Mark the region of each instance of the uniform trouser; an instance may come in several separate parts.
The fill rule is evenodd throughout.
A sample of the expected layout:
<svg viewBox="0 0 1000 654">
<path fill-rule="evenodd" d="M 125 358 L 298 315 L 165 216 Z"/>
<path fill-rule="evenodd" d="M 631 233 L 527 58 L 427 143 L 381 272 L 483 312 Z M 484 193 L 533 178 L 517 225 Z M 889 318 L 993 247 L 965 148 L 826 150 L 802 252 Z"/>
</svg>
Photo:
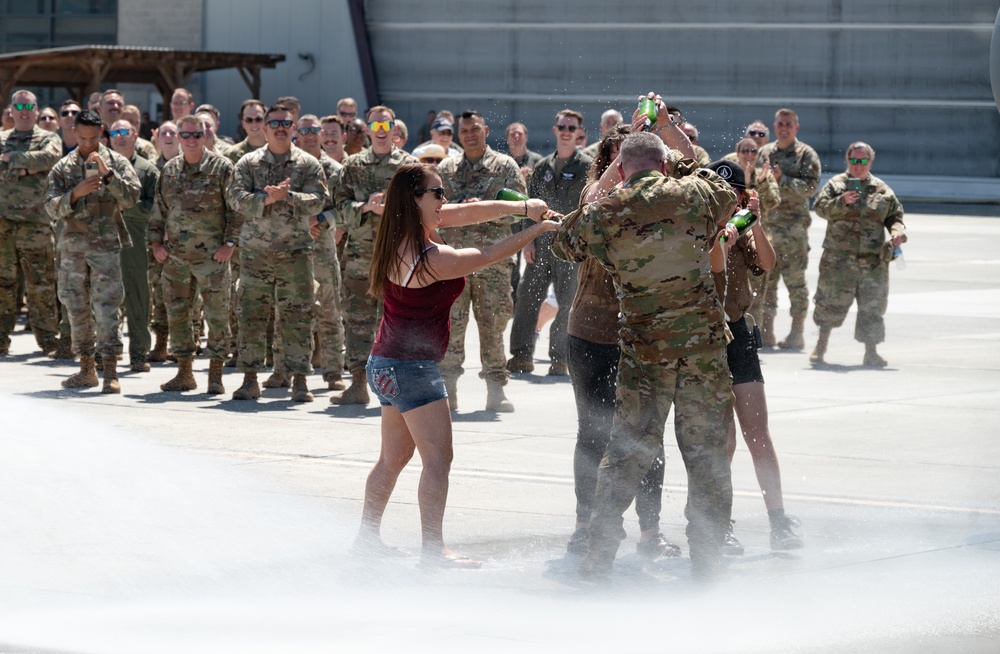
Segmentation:
<svg viewBox="0 0 1000 654">
<path fill-rule="evenodd" d="M 19 271 L 23 272 L 29 314 L 28 318 L 37 343 L 44 350 L 54 349 L 58 335 L 57 293 L 55 259 L 55 241 L 52 227 L 46 223 L 16 221 L 0 218 L 0 346 L 9 346 L 9 336 L 13 332 L 16 320 L 16 291 Z"/>
<path fill-rule="evenodd" d="M 168 335 L 169 327 L 163 292 L 162 278 L 163 264 L 157 261 L 153 255 L 151 249 L 147 249 L 148 273 L 148 282 L 152 302 L 151 329 L 154 334 Z"/>
<path fill-rule="evenodd" d="M 574 473 L 577 522 L 589 523 L 592 517 L 599 465 L 606 451 L 611 434 L 615 409 L 616 381 L 621 350 L 617 345 L 599 344 L 569 335 L 568 340 L 568 366 L 576 402 L 578 417 L 578 430 L 574 456 Z M 658 529 L 662 500 L 662 488 L 664 477 L 664 454 L 662 440 L 659 451 L 642 481 L 635 499 L 635 505 L 641 531 Z"/>
<path fill-rule="evenodd" d="M 553 255 L 549 243 L 537 247 L 535 262 L 527 265 L 519 284 L 510 339 L 510 352 L 514 357 L 529 359 L 534 356 L 535 341 L 534 336 L 539 310 L 546 296 L 549 284 L 553 284 L 558 306 L 558 311 L 549 331 L 549 357 L 552 362 L 566 362 L 566 348 L 567 329 L 569 313 L 577 288 L 578 264 L 561 260 Z"/>
<path fill-rule="evenodd" d="M 366 250 L 352 248 L 349 243 L 345 253 L 346 258 L 343 283 L 343 299 L 342 308 L 344 313 L 347 368 L 352 371 L 364 370 L 372 347 L 381 316 L 381 302 L 368 294 L 371 254 Z"/>
<path fill-rule="evenodd" d="M 134 246 L 121 250 L 121 262 L 124 292 L 124 305 L 129 337 L 129 351 L 130 359 L 144 359 L 151 347 L 150 326 L 150 289 L 148 275 L 148 248 L 146 244 L 146 236 L 147 220 L 125 219 L 125 224 Z"/>
<path fill-rule="evenodd" d="M 73 352 L 77 355 L 94 357 L 96 351 L 104 357 L 117 357 L 122 351 L 119 309 L 124 298 L 120 255 L 118 251 L 89 253 L 62 251 L 60 259 L 60 266 L 58 278 L 59 298 L 67 310 L 71 327 Z"/>
<path fill-rule="evenodd" d="M 865 343 L 877 344 L 884 341 L 885 333 L 884 316 L 888 302 L 888 263 L 878 255 L 858 255 L 854 253 L 825 249 L 821 257 L 817 290 L 815 296 L 814 321 L 819 327 L 831 329 L 842 325 L 853 302 L 857 299 L 858 309 L 855 326 L 855 340 Z"/>
<path fill-rule="evenodd" d="M 713 565 L 718 562 L 721 545 L 731 516 L 732 486 L 727 451 L 727 430 L 733 399 L 725 348 L 721 347 L 666 361 L 645 362 L 626 349 L 622 350 L 617 381 L 616 408 L 610 442 L 599 469 L 590 539 L 590 550 L 614 554 L 625 535 L 622 516 L 635 497 L 642 481 L 662 447 L 665 422 L 672 404 L 676 405 L 675 436 L 688 475 L 688 495 L 685 513 L 688 520 L 687 535 L 693 565 Z"/>
<path fill-rule="evenodd" d="M 213 359 L 225 359 L 229 351 L 231 336 L 229 321 L 231 284 L 229 262 L 219 263 L 209 255 L 199 259 L 189 259 L 171 254 L 163 266 L 162 277 L 164 300 L 168 316 L 171 350 L 177 358 L 192 358 L 197 350 L 199 334 L 192 326 L 195 314 L 201 312 L 196 297 L 200 294 L 208 324 L 207 355 Z M 196 318 L 200 323 L 200 314 Z"/>
<path fill-rule="evenodd" d="M 273 311 L 278 316 L 274 326 L 280 335 L 285 367 L 293 374 L 309 374 L 311 370 L 312 330 L 314 311 L 314 287 L 313 254 L 305 250 L 285 252 L 258 251 L 246 248 L 241 248 L 241 274 L 237 302 L 237 314 L 239 318 L 239 371 L 246 373 L 258 373 L 264 370 L 267 345 L 267 322 Z"/>
<path fill-rule="evenodd" d="M 510 284 L 512 263 L 504 261 L 467 276 L 465 288 L 452 307 L 450 316 L 451 332 L 448 348 L 440 367 L 442 378 L 456 380 L 464 371 L 462 366 L 465 360 L 465 338 L 471 310 L 479 330 L 480 356 L 482 367 L 481 378 L 506 384 L 510 374 L 505 365 L 506 359 L 503 335 L 513 310 Z"/>
<path fill-rule="evenodd" d="M 239 324 L 237 314 L 237 303 L 235 299 L 238 295 L 239 281 L 241 272 L 240 259 L 240 249 L 237 244 L 233 250 L 230 260 L 231 288 L 231 297 L 233 300 L 231 303 L 229 323 L 232 335 L 232 341 L 231 352 L 238 352 L 238 346 Z"/>
<path fill-rule="evenodd" d="M 764 313 L 776 314 L 779 278 L 783 278 L 789 294 L 791 317 L 804 317 L 808 314 L 809 298 L 806 274 L 809 247 L 806 227 L 790 233 L 775 229 L 768 234 L 776 253 L 776 263 L 774 268 L 768 272 L 764 300 Z"/>
<path fill-rule="evenodd" d="M 341 308 L 341 272 L 332 234 L 327 235 L 329 242 L 327 247 L 316 249 L 315 274 L 318 285 L 317 297 L 318 311 L 315 328 L 319 339 L 319 360 L 325 374 L 334 374 L 339 378 L 344 368 L 344 342 L 345 336 Z"/>
</svg>

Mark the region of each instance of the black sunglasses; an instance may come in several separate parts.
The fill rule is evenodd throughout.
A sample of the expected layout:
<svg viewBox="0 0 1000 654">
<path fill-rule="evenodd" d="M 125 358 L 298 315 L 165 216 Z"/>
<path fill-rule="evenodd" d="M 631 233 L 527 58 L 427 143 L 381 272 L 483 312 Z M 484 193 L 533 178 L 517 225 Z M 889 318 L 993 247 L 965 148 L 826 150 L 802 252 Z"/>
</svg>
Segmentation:
<svg viewBox="0 0 1000 654">
<path fill-rule="evenodd" d="M 181 139 L 191 139 L 189 138 L 200 139 L 205 135 L 204 131 L 181 131 L 177 133 Z"/>
<path fill-rule="evenodd" d="M 414 192 L 416 196 L 422 196 L 427 193 L 433 193 L 437 200 L 445 200 L 445 189 L 442 187 L 434 187 L 432 188 L 420 189 Z"/>
<path fill-rule="evenodd" d="M 255 117 L 243 117 L 243 121 L 247 123 L 260 123 L 264 122 L 264 118 L 260 116 Z"/>
<path fill-rule="evenodd" d="M 63 117 L 74 116 L 78 115 L 80 112 L 79 110 L 62 110 L 61 112 L 61 116 Z"/>
<path fill-rule="evenodd" d="M 267 121 L 266 125 L 272 129 L 276 129 L 280 127 L 284 128 L 288 128 L 292 127 L 293 123 L 292 119 L 272 119 Z"/>
<path fill-rule="evenodd" d="M 568 130 L 571 134 L 577 131 L 578 127 L 574 125 L 563 125 L 559 124 L 561 125 L 556 125 L 557 130 L 560 132 L 566 131 Z"/>
<path fill-rule="evenodd" d="M 748 136 L 757 137 L 765 137 L 766 133 L 762 131 L 749 131 L 747 132 Z"/>
</svg>

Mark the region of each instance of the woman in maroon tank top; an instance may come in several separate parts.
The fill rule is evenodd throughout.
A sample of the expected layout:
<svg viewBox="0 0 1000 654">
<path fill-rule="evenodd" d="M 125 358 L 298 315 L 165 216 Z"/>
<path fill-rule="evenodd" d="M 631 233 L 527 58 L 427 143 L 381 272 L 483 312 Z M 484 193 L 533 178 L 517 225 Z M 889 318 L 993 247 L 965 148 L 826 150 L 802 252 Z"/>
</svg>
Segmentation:
<svg viewBox="0 0 1000 654">
<path fill-rule="evenodd" d="M 381 541 L 380 530 L 381 519 L 397 478 L 416 450 L 423 462 L 418 494 L 422 527 L 421 566 L 466 568 L 479 568 L 481 562 L 454 553 L 444 545 L 442 530 L 452 456 L 452 426 L 447 396 L 437 365 L 447 349 L 450 327 L 448 315 L 464 284 L 464 276 L 512 256 L 541 233 L 557 229 L 558 222 L 542 220 L 550 213 L 542 200 L 524 202 L 487 201 L 447 205 L 437 168 L 423 164 L 408 164 L 399 168 L 387 188 L 384 211 L 378 227 L 371 267 L 370 293 L 383 299 L 383 317 L 367 368 L 369 385 L 382 403 L 381 453 L 367 480 L 362 524 L 355 546 L 361 552 L 388 553 L 395 551 Z M 438 228 L 468 225 L 526 213 L 537 223 L 489 247 L 456 249 L 447 246 L 436 232 Z"/>
</svg>

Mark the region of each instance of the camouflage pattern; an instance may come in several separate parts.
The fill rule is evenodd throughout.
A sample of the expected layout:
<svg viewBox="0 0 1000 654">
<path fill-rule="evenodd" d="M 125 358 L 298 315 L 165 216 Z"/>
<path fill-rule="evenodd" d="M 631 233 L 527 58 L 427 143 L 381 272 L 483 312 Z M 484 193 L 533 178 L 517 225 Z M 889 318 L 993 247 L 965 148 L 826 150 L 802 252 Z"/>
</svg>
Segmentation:
<svg viewBox="0 0 1000 654">
<path fill-rule="evenodd" d="M 783 175 L 778 183 L 780 202 L 767 214 L 768 234 L 777 256 L 776 266 L 769 272 L 763 307 L 764 313 L 773 315 L 776 311 L 779 279 L 783 277 L 789 293 L 791 317 L 805 317 L 809 307 L 808 289 L 805 276 L 808 259 L 808 229 L 811 223 L 808 201 L 818 188 L 821 168 L 820 160 L 816 152 L 809 146 L 796 139 L 788 148 L 779 148 L 776 141 L 765 144 L 758 153 L 756 168 L 761 169 L 765 161 L 780 167 Z"/>
<path fill-rule="evenodd" d="M 756 190 L 759 200 L 760 220 L 765 233 L 770 234 L 769 225 L 770 212 L 780 204 L 781 197 L 778 184 L 773 175 L 769 174 L 765 175 L 756 169 L 752 169 L 748 184 L 748 188 Z M 759 275 L 755 274 L 750 277 L 749 282 L 752 299 L 750 306 L 746 308 L 747 312 L 757 307 L 763 307 L 767 299 L 767 292 L 771 271 L 768 270 Z"/>
<path fill-rule="evenodd" d="M 169 257 L 163 266 L 162 281 L 172 352 L 179 357 L 193 357 L 197 348 L 197 331 L 192 329 L 192 323 L 201 324 L 200 310 L 196 305 L 200 293 L 209 328 L 207 352 L 210 358 L 225 359 L 232 341 L 229 323 L 231 284 L 229 262 L 219 263 L 213 259 L 215 252 L 227 241 L 236 241 L 242 220 L 229 206 L 226 195 L 234 177 L 234 165 L 227 159 L 206 151 L 198 163 L 189 165 L 182 156 L 174 157 L 164 166 L 156 191 L 156 200 L 147 235 L 150 243 L 160 241 L 169 251 Z"/>
<path fill-rule="evenodd" d="M 598 475 L 595 517 L 591 523 L 590 554 L 609 566 L 623 537 L 622 514 L 633 500 L 662 443 L 665 422 L 672 404 L 676 402 L 675 433 L 688 473 L 687 531 L 693 565 L 715 566 L 730 516 L 732 491 L 726 448 L 728 419 L 733 400 L 725 350 L 727 336 L 722 309 L 712 279 L 708 255 L 718 216 L 730 216 L 737 198 L 727 183 L 707 170 L 673 180 L 651 170 L 633 175 L 622 189 L 569 215 L 556 235 L 552 248 L 557 257 L 578 261 L 592 255 L 611 272 L 621 303 L 620 360 L 616 394 L 616 410 L 610 443 Z"/>
<path fill-rule="evenodd" d="M 137 137 L 135 145 L 135 153 L 139 156 L 148 161 L 155 164 L 159 156 L 153 143 L 141 137 Z"/>
<path fill-rule="evenodd" d="M 226 149 L 223 156 L 227 158 L 235 165 L 244 155 L 259 149 L 259 147 L 251 145 L 248 140 L 244 139 L 244 140 Z"/>
<path fill-rule="evenodd" d="M 325 374 L 331 374 L 339 378 L 344 366 L 344 328 L 341 309 L 341 272 L 334 235 L 335 229 L 340 222 L 334 202 L 334 195 L 341 182 L 344 167 L 324 152 L 319 159 L 327 180 L 328 198 L 324 210 L 326 217 L 320 224 L 320 235 L 316 242 L 314 253 L 314 271 L 318 287 L 317 293 L 318 313 L 315 327 L 319 340 L 319 360 Z"/>
<path fill-rule="evenodd" d="M 285 365 L 292 374 L 307 374 L 311 373 L 312 330 L 314 307 L 313 239 L 309 230 L 309 219 L 322 211 L 327 202 L 328 188 L 323 170 L 318 160 L 295 146 L 288 154 L 276 156 L 266 148 L 261 148 L 242 157 L 237 164 L 234 178 L 227 192 L 228 203 L 245 219 L 239 237 L 241 269 L 236 301 L 239 326 L 239 370 L 246 373 L 264 371 L 267 323 L 273 312 L 278 311 L 274 329 L 279 329 Z M 285 201 L 265 206 L 265 187 L 279 184 L 286 179 L 291 179 L 291 189 Z"/>
<path fill-rule="evenodd" d="M 98 154 L 110 169 L 112 177 L 99 191 L 78 200 L 75 206 L 70 203 L 72 190 L 85 178 L 83 158 L 77 149 L 61 159 L 50 171 L 45 199 L 47 210 L 52 219 L 62 222 L 58 247 L 59 256 L 58 297 L 68 311 L 74 353 L 80 356 L 92 356 L 96 350 L 104 356 L 118 356 L 121 352 L 119 308 L 124 298 L 120 253 L 124 239 L 129 240 L 120 211 L 131 207 L 138 201 L 141 185 L 129 161 L 103 145 L 98 145 Z"/>
<path fill-rule="evenodd" d="M 885 237 L 904 236 L 903 207 L 887 184 L 873 175 L 863 182 L 860 199 L 852 205 L 845 205 L 841 199 L 847 188 L 848 173 L 842 173 L 830 179 L 817 197 L 814 208 L 818 215 L 828 221 L 820 265 L 820 272 L 815 296 L 814 320 L 819 327 L 833 328 L 842 325 L 850 307 L 857 299 L 858 309 L 855 327 L 855 340 L 876 345 L 884 341 L 885 329 L 883 316 L 887 308 L 889 276 L 888 265 L 892 258 L 892 245 Z"/>
<path fill-rule="evenodd" d="M 230 317 L 230 324 L 234 346 L 233 351 L 237 350 L 234 345 L 238 342 L 239 324 L 236 312 L 237 306 L 235 301 L 240 275 L 240 250 L 237 242 L 230 260 L 230 265 L 232 281 L 231 296 L 234 300 L 231 304 Z M 260 148 L 250 144 L 248 140 L 244 140 L 226 149 L 223 155 L 235 165 L 242 156 Z"/>
<path fill-rule="evenodd" d="M 148 262 L 148 280 L 151 291 L 152 308 L 150 329 L 155 334 L 164 336 L 168 335 L 168 321 L 163 296 L 163 292 L 161 280 L 163 265 L 156 260 L 150 247 L 147 252 Z M 155 165 L 161 172 L 168 160 L 162 154 L 157 157 Z"/>
<path fill-rule="evenodd" d="M 535 261 L 527 265 L 519 282 L 510 339 L 510 352 L 516 358 L 533 358 L 535 345 L 534 332 L 540 307 L 546 296 L 549 284 L 553 285 L 559 309 L 549 331 L 549 357 L 552 362 L 567 363 L 567 328 L 570 308 L 577 289 L 578 265 L 554 258 L 551 248 L 553 237 L 552 232 L 539 235 L 534 241 Z M 592 161 L 578 149 L 557 174 L 555 153 L 544 158 L 534 169 L 528 183 L 528 196 L 545 200 L 550 208 L 565 215 L 578 208 L 582 191 L 586 184 L 587 172 Z"/>
<path fill-rule="evenodd" d="M 347 233 L 347 241 L 344 251 L 343 299 L 342 308 L 344 314 L 347 367 L 352 371 L 364 369 L 374 341 L 375 334 L 381 315 L 381 303 L 368 294 L 370 267 L 374 244 L 374 236 L 380 217 L 372 212 L 361 212 L 372 194 L 385 191 L 396 170 L 406 163 L 420 163 L 416 158 L 397 148 L 380 158 L 369 148 L 344 158 L 341 182 L 334 195 L 334 202 Z"/>
<path fill-rule="evenodd" d="M 466 287 L 451 308 L 451 335 L 447 351 L 439 367 L 444 379 L 457 379 L 465 371 L 462 367 L 465 359 L 465 337 L 471 306 L 479 331 L 481 370 L 480 377 L 505 384 L 510 374 L 506 367 L 504 332 L 513 312 L 511 281 L 512 260 L 508 259 L 466 276 Z M 438 167 L 449 202 L 459 203 L 472 199 L 493 200 L 501 189 L 508 188 L 524 193 L 526 188 L 515 160 L 488 147 L 482 158 L 474 164 L 466 158 L 449 158 L 441 162 Z M 510 236 L 513 215 L 505 219 L 463 227 L 440 229 L 444 241 L 457 248 L 485 247 L 499 242 Z"/>
<path fill-rule="evenodd" d="M 9 336 L 15 327 L 18 274 L 23 274 L 30 322 L 35 339 L 44 352 L 54 351 L 59 330 L 56 290 L 55 243 L 51 220 L 43 207 L 48 171 L 62 157 L 62 143 L 57 135 L 34 126 L 31 131 L 20 132 L 13 130 L 5 131 L 0 139 L 0 152 L 10 153 L 10 162 L 0 162 L 0 351 L 9 348 Z"/>
<path fill-rule="evenodd" d="M 124 306 L 129 336 L 129 354 L 131 360 L 145 359 L 151 348 L 150 327 L 150 288 L 148 280 L 148 264 L 147 227 L 154 202 L 159 172 L 153 163 L 135 154 L 130 161 L 140 182 L 141 189 L 137 203 L 123 212 L 123 218 L 133 246 L 121 250 L 121 266 L 125 297 Z"/>
<path fill-rule="evenodd" d="M 704 148 L 699 145 L 691 143 L 692 147 L 695 153 L 695 160 L 699 166 L 706 166 L 711 163 L 713 160 L 709 153 Z"/>
</svg>

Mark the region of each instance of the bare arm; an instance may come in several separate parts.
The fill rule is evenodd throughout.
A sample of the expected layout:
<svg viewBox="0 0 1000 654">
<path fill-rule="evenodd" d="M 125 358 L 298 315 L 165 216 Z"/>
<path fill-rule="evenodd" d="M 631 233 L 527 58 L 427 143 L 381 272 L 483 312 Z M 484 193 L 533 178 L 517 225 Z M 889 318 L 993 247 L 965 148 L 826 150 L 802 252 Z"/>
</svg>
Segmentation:
<svg viewBox="0 0 1000 654">
<path fill-rule="evenodd" d="M 455 249 L 443 244 L 427 253 L 429 271 L 433 274 L 433 279 L 424 278 L 420 281 L 428 283 L 438 280 L 459 278 L 480 270 L 510 257 L 542 233 L 557 230 L 560 223 L 549 220 L 536 223 L 495 244 L 482 248 L 467 248 Z M 484 203 L 470 203 L 471 206 Z"/>
<path fill-rule="evenodd" d="M 523 215 L 527 207 L 527 215 L 536 222 L 542 219 L 548 211 L 548 207 L 543 200 L 532 199 L 525 202 L 519 201 L 503 201 L 493 200 L 476 202 L 448 204 L 443 205 L 440 211 L 442 221 L 440 226 L 444 228 L 470 225 L 495 220 L 508 215 Z"/>
<path fill-rule="evenodd" d="M 621 176 L 618 170 L 619 159 L 616 157 L 609 165 L 597 182 L 591 185 L 584 197 L 584 203 L 590 203 L 603 198 L 618 184 L 622 182 Z"/>
</svg>

